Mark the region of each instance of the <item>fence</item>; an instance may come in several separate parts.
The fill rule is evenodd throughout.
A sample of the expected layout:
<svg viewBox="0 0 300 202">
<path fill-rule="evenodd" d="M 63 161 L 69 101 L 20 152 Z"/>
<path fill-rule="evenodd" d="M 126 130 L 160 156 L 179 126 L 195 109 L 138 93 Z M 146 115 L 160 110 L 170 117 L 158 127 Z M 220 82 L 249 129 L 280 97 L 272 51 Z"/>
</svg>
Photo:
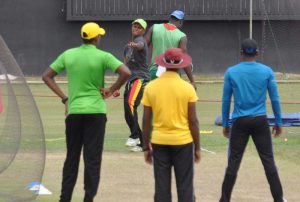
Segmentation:
<svg viewBox="0 0 300 202">
<path fill-rule="evenodd" d="M 173 9 L 180 9 L 185 11 L 187 20 L 243 20 L 248 19 L 249 14 L 250 0 L 67 0 L 67 21 L 74 21 L 97 20 L 130 20 L 134 18 L 142 16 L 145 20 L 165 20 Z M 255 21 L 264 19 L 267 13 L 270 20 L 300 20 L 300 0 L 253 0 L 253 13 Z"/>
</svg>

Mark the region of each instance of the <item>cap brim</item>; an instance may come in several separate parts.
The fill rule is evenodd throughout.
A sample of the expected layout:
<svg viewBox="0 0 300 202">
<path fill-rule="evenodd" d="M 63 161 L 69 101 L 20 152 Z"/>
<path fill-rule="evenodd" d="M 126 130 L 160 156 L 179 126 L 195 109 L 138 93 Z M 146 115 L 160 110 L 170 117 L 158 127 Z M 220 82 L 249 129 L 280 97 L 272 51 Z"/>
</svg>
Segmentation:
<svg viewBox="0 0 300 202">
<path fill-rule="evenodd" d="M 146 30 L 147 27 L 137 20 L 136 20 L 131 23 L 134 24 L 136 23 L 139 24 L 142 28 Z"/>
<path fill-rule="evenodd" d="M 105 30 L 102 28 L 99 29 L 99 34 L 101 35 L 105 35 L 106 31 L 105 33 Z"/>
<path fill-rule="evenodd" d="M 187 54 L 183 54 L 182 59 L 183 60 L 182 63 L 178 64 L 174 64 L 166 63 L 164 60 L 164 53 L 156 57 L 155 61 L 157 65 L 162 66 L 169 69 L 179 69 L 188 67 L 192 62 L 192 58 L 188 55 Z"/>
<path fill-rule="evenodd" d="M 183 20 L 185 18 L 179 17 L 179 16 L 175 14 L 171 14 L 170 16 L 172 16 L 179 20 Z"/>
</svg>

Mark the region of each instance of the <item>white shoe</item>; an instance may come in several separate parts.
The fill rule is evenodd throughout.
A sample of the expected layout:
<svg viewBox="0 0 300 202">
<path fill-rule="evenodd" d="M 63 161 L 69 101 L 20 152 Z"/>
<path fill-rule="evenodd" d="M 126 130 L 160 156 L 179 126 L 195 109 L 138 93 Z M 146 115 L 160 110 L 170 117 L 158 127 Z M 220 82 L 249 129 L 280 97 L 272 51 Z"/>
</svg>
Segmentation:
<svg viewBox="0 0 300 202">
<path fill-rule="evenodd" d="M 139 144 L 140 144 L 140 142 L 139 138 L 134 139 L 132 138 L 128 138 L 125 144 L 126 146 L 130 147 L 134 147 Z"/>
<path fill-rule="evenodd" d="M 133 147 L 129 150 L 132 152 L 142 152 L 143 151 L 142 147 L 138 146 L 134 146 L 136 147 Z"/>
<path fill-rule="evenodd" d="M 283 202 L 288 202 L 287 199 L 283 198 Z"/>
</svg>

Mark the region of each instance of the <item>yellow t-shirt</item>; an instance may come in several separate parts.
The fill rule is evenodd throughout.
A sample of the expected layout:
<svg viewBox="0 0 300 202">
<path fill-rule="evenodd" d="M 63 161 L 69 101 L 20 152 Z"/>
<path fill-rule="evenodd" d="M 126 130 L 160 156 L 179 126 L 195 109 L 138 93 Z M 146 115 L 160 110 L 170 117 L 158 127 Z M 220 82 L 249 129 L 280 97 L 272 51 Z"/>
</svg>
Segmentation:
<svg viewBox="0 0 300 202">
<path fill-rule="evenodd" d="M 171 71 L 167 71 L 158 78 L 152 81 L 146 85 L 143 96 L 142 100 L 142 104 L 152 108 L 153 116 L 153 129 L 152 133 L 151 142 L 155 144 L 168 145 L 181 145 L 190 143 L 193 141 L 192 136 L 189 129 L 188 116 L 188 102 L 196 102 L 198 99 L 196 92 L 192 85 L 180 78 L 178 73 Z"/>
</svg>

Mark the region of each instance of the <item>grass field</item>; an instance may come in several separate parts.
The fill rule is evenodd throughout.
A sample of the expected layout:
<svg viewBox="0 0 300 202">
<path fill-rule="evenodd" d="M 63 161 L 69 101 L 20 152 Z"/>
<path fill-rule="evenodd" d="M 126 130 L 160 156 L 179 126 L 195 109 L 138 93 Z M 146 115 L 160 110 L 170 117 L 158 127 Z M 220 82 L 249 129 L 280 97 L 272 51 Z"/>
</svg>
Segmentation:
<svg viewBox="0 0 300 202">
<path fill-rule="evenodd" d="M 130 153 L 124 144 L 129 134 L 129 131 L 124 120 L 122 98 L 111 98 L 107 100 L 108 106 L 108 120 L 106 134 L 100 187 L 95 201 L 112 202 L 142 202 L 153 201 L 154 183 L 151 166 L 145 164 L 142 153 Z M 197 201 L 214 202 L 218 200 L 225 167 L 228 141 L 221 134 L 222 128 L 214 125 L 214 121 L 221 111 L 221 105 L 222 83 L 212 84 L 207 83 L 198 85 L 198 95 L 200 100 L 197 104 L 197 110 L 201 130 L 213 131 L 212 134 L 201 134 L 201 144 L 204 149 L 215 152 L 215 154 L 203 151 L 201 163 L 196 165 L 195 184 Z M 61 174 L 65 152 L 64 125 L 64 108 L 59 99 L 44 85 L 33 83 L 30 87 L 37 103 L 44 126 L 47 154 L 43 184 L 54 193 L 48 196 L 39 196 L 36 201 L 43 202 L 49 202 L 58 201 L 60 192 Z M 300 196 L 299 192 L 300 184 L 300 127 L 284 128 L 284 135 L 274 140 L 274 148 L 276 159 L 283 185 L 285 195 L 289 202 L 300 202 Z M 237 182 L 233 194 L 232 202 L 272 202 L 271 197 L 261 164 L 252 141 L 250 141 L 242 163 Z M 286 83 L 278 85 L 282 103 L 282 113 L 300 112 L 300 89 L 300 83 Z M 83 171 L 82 164 L 73 198 L 74 202 L 82 201 L 83 195 Z M 175 184 L 173 190 L 174 199 L 176 199 Z M 61 84 L 62 89 L 66 89 L 66 84 Z M 140 119 L 142 115 L 142 107 L 140 107 Z M 289 141 L 284 141 L 285 137 Z"/>
</svg>

